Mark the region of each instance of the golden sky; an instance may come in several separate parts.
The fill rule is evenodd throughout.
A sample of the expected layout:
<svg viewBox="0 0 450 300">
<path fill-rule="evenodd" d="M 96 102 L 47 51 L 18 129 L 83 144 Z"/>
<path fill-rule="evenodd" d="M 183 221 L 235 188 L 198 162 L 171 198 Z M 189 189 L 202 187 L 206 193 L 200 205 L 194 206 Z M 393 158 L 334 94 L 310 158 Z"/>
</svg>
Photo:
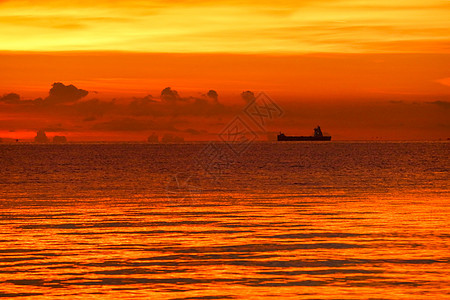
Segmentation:
<svg viewBox="0 0 450 300">
<path fill-rule="evenodd" d="M 450 53 L 450 17 L 450 0 L 386 0 L 372 1 L 348 0 L 240 1 L 186 1 L 88 0 L 59 1 L 53 0 L 25 1 L 21 0 L 4 1 L 0 2 L 0 50 L 19 51 L 48 51 L 101 50 L 176 53 L 304 53 L 319 52 L 370 53 L 379 52 Z"/>
</svg>

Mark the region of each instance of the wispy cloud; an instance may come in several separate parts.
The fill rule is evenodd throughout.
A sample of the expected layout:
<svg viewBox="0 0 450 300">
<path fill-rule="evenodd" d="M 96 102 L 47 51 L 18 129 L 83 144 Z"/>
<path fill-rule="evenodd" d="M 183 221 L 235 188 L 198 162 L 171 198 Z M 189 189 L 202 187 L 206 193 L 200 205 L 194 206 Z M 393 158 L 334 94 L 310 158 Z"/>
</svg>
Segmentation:
<svg viewBox="0 0 450 300">
<path fill-rule="evenodd" d="M 22 50 L 43 51 L 66 50 L 110 50 L 148 52 L 222 52 L 245 53 L 294 53 L 317 52 L 423 52 L 450 53 L 446 43 L 450 37 L 449 2 L 444 0 L 432 0 L 428 1 L 410 0 L 393 1 L 383 0 L 375 3 L 355 0 L 313 1 L 158 1 L 90 1 L 82 0 L 67 2 L 53 0 L 41 1 L 0 1 L 0 30 L 1 50 Z"/>
</svg>

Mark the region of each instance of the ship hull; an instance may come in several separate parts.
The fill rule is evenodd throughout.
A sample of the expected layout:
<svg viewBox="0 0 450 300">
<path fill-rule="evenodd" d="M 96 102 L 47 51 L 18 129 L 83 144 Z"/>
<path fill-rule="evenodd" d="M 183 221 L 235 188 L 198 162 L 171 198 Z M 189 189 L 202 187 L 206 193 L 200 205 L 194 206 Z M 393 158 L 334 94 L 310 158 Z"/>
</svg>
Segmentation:
<svg viewBox="0 0 450 300">
<path fill-rule="evenodd" d="M 277 137 L 278 141 L 331 141 L 331 136 L 323 136 L 319 137 L 311 136 L 280 136 L 280 135 Z"/>
</svg>

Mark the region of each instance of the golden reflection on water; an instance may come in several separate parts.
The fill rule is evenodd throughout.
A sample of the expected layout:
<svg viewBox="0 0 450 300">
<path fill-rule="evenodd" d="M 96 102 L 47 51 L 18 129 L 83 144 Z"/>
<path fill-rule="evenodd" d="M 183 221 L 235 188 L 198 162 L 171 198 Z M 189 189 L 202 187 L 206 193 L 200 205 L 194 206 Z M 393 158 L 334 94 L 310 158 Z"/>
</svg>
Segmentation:
<svg viewBox="0 0 450 300">
<path fill-rule="evenodd" d="M 332 143 L 319 144 L 259 144 L 222 170 L 218 184 L 208 183 L 185 158 L 197 156 L 205 145 L 89 144 L 47 145 L 0 145 L 0 296 L 39 299 L 75 298 L 131 299 L 446 299 L 450 293 L 449 196 L 449 143 Z M 173 193 L 168 199 L 166 184 L 173 175 L 187 170 L 201 182 L 199 193 Z"/>
<path fill-rule="evenodd" d="M 285 299 L 314 298 L 328 299 L 393 298 L 435 299 L 444 298 L 449 286 L 449 212 L 448 199 L 441 197 L 392 196 L 356 198 L 316 196 L 245 194 L 232 193 L 207 195 L 201 200 L 181 199 L 170 202 L 165 199 L 148 199 L 118 202 L 114 205 L 107 201 L 88 201 L 55 206 L 46 202 L 42 205 L 37 201 L 15 207 L 1 207 L 0 287 L 2 296 L 32 296 L 34 300 L 55 297 L 74 297 L 177 299 L 244 299 L 281 298 Z"/>
</svg>

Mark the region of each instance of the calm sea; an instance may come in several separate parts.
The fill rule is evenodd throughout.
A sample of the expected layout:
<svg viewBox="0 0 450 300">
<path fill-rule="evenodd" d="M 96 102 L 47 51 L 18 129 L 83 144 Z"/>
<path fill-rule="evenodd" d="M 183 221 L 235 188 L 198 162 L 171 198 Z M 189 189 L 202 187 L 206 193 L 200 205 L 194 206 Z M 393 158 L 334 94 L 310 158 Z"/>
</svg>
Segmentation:
<svg viewBox="0 0 450 300">
<path fill-rule="evenodd" d="M 450 142 L 356 142 L 300 143 L 256 143 L 243 150 L 220 144 L 196 144 L 162 145 L 124 143 L 120 144 L 64 144 L 58 145 L 2 144 L 0 150 L 0 296 L 36 299 L 120 299 L 442 299 L 450 297 Z"/>
</svg>

